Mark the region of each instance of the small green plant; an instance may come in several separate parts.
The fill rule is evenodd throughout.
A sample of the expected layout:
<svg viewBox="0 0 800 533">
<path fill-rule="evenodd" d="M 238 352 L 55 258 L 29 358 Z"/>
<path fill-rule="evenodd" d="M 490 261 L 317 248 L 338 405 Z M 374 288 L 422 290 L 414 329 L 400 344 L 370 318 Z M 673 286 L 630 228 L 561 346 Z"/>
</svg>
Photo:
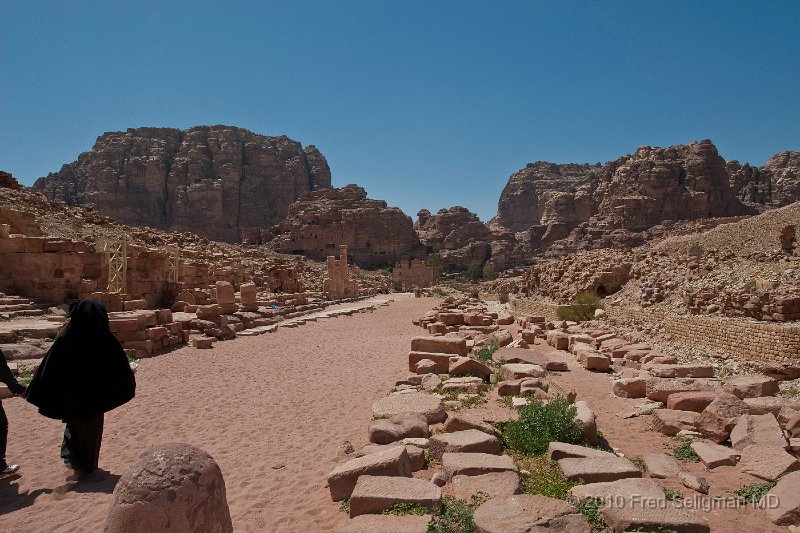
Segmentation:
<svg viewBox="0 0 800 533">
<path fill-rule="evenodd" d="M 477 533 L 477 528 L 474 521 L 474 510 L 487 499 L 483 494 L 479 493 L 477 495 L 473 495 L 470 503 L 450 496 L 445 496 L 442 500 L 443 505 L 441 511 L 433 516 L 428 525 L 427 533 Z"/>
<path fill-rule="evenodd" d="M 485 346 L 480 349 L 476 355 L 476 359 L 480 362 L 485 364 L 491 361 L 493 355 L 500 347 L 498 342 L 494 341 L 490 346 Z"/>
<path fill-rule="evenodd" d="M 695 462 L 699 462 L 700 458 L 691 447 L 692 440 L 688 438 L 680 436 L 673 437 L 673 442 L 671 446 L 671 450 L 675 458 L 681 461 Z"/>
<path fill-rule="evenodd" d="M 598 296 L 588 292 L 580 292 L 572 299 L 568 305 L 559 306 L 556 311 L 557 317 L 561 320 L 565 320 L 577 322 L 590 320 L 594 318 L 595 311 L 601 307 L 600 300 Z"/>
<path fill-rule="evenodd" d="M 441 275 L 443 268 L 443 263 L 441 255 L 438 253 L 433 253 L 427 257 L 425 262 L 426 266 L 436 268 L 439 274 Z"/>
<path fill-rule="evenodd" d="M 349 514 L 350 510 L 350 500 L 349 498 L 341 501 L 340 506 L 340 511 L 344 512 L 348 514 Z"/>
<path fill-rule="evenodd" d="M 576 505 L 578 509 L 584 516 L 587 520 L 593 532 L 598 533 L 604 532 L 603 533 L 612 531 L 604 521 L 600 513 L 603 504 L 602 500 L 588 499 Z"/>
<path fill-rule="evenodd" d="M 439 287 L 435 287 L 432 292 L 434 296 L 442 298 L 446 298 L 447 297 L 447 293 L 441 288 Z"/>
<path fill-rule="evenodd" d="M 547 459 L 546 455 L 529 456 L 514 453 L 513 458 L 520 469 L 531 473 L 524 478 L 524 493 L 540 495 L 563 500 L 569 500 L 571 496 L 570 490 L 581 482 L 568 481 L 556 463 Z"/>
<path fill-rule="evenodd" d="M 505 304 L 509 302 L 509 294 L 506 292 L 500 292 L 499 295 L 499 301 L 501 304 Z"/>
<path fill-rule="evenodd" d="M 16 376 L 17 380 L 21 385 L 25 386 L 29 385 L 34 375 L 34 370 L 30 367 L 26 366 L 24 367 L 20 367 Z"/>
<path fill-rule="evenodd" d="M 683 496 L 681 492 L 677 490 L 671 489 L 664 489 L 665 496 L 666 500 L 671 501 L 678 500 L 676 499 L 681 499 Z"/>
<path fill-rule="evenodd" d="M 12 335 L 12 339 L 14 343 L 18 343 L 24 338 L 24 334 L 22 331 L 16 330 L 12 330 L 11 335 Z"/>
<path fill-rule="evenodd" d="M 771 482 L 757 483 L 751 483 L 733 491 L 738 497 L 740 502 L 755 504 L 759 502 L 763 496 L 777 484 L 777 481 L 769 481 Z"/>
<path fill-rule="evenodd" d="M 495 272 L 494 265 L 492 261 L 487 261 L 483 267 L 482 272 L 482 278 L 485 280 L 493 280 L 497 277 Z"/>
<path fill-rule="evenodd" d="M 526 454 L 533 455 L 545 453 L 550 442 L 556 441 L 574 444 L 581 442 L 582 428 L 574 420 L 577 411 L 575 406 L 562 397 L 557 397 L 545 404 L 537 398 L 519 409 L 519 420 L 509 422 L 505 425 L 502 436 L 505 447 Z"/>
<path fill-rule="evenodd" d="M 481 280 L 483 276 L 483 270 L 481 264 L 477 262 L 473 262 L 468 268 L 467 272 L 467 276 L 470 281 L 476 282 Z"/>
<path fill-rule="evenodd" d="M 644 473 L 646 473 L 648 469 L 646 464 L 642 457 L 636 456 L 632 457 L 628 459 L 640 470 Z"/>
<path fill-rule="evenodd" d="M 793 398 L 800 396 L 800 389 L 794 386 L 790 386 L 778 391 L 778 395 L 786 397 Z"/>
<path fill-rule="evenodd" d="M 430 512 L 427 508 L 420 504 L 407 502 L 399 502 L 394 504 L 388 509 L 381 513 L 385 515 L 425 515 Z"/>
</svg>

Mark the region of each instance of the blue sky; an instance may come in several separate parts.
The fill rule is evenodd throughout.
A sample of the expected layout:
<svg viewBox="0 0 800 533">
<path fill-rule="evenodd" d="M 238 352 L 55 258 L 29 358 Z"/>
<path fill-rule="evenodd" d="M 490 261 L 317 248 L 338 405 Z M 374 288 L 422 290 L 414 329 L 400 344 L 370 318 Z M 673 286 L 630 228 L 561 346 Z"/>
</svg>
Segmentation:
<svg viewBox="0 0 800 533">
<path fill-rule="evenodd" d="M 724 158 L 761 164 L 778 151 L 800 148 L 800 2 L 471 2 L 302 1 L 268 2 L 220 1 L 50 2 L 0 0 L 0 166 L 28 184 L 78 157 L 101 133 L 141 126 L 189 127 L 201 124 L 228 124 L 317 145 L 330 162 L 335 186 L 358 182 L 374 198 L 384 199 L 414 217 L 418 210 L 464 205 L 485 220 L 494 216 L 499 195 L 510 174 L 532 161 L 603 162 L 633 151 L 640 145 L 670 145 L 711 137 Z"/>
</svg>

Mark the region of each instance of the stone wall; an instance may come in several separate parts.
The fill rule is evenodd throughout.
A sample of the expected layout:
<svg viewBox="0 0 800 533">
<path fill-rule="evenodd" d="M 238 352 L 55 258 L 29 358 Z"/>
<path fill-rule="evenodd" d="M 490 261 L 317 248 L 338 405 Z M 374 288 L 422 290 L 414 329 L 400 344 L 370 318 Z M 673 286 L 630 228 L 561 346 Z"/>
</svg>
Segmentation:
<svg viewBox="0 0 800 533">
<path fill-rule="evenodd" d="M 339 245 L 340 259 L 337 260 L 334 256 L 328 256 L 327 260 L 328 276 L 323 283 L 323 290 L 329 299 L 350 297 L 358 295 L 359 291 L 356 281 L 350 279 L 350 270 L 348 264 L 348 249 L 347 245 Z"/>
<path fill-rule="evenodd" d="M 709 349 L 711 355 L 734 358 L 743 362 L 763 363 L 768 362 L 781 362 L 796 359 L 800 353 L 800 324 L 770 324 L 728 319 L 670 315 L 654 310 L 639 310 L 608 306 L 605 310 L 611 320 L 619 323 L 630 322 L 643 326 L 657 326 L 663 329 L 663 333 L 670 335 L 676 340 L 690 343 Z"/>
<path fill-rule="evenodd" d="M 434 283 L 439 277 L 437 268 L 426 266 L 424 262 L 418 259 L 411 260 L 401 260 L 395 264 L 392 274 L 394 289 L 399 291 L 426 287 Z"/>
</svg>

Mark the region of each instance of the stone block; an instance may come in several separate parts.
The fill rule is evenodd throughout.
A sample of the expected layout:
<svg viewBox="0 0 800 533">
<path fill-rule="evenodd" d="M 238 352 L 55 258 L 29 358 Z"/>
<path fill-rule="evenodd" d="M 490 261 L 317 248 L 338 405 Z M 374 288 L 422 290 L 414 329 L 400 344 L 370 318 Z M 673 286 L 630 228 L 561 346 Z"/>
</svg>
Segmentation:
<svg viewBox="0 0 800 533">
<path fill-rule="evenodd" d="M 741 450 L 741 459 L 739 464 L 743 472 L 765 480 L 775 480 L 788 473 L 800 470 L 800 461 L 781 447 L 770 446 L 766 445 L 748 445 Z"/>
<path fill-rule="evenodd" d="M 612 393 L 618 397 L 627 398 L 643 398 L 646 394 L 646 380 L 642 378 L 624 378 L 622 379 L 614 380 L 612 384 Z"/>
<path fill-rule="evenodd" d="M 767 376 L 758 374 L 756 375 L 747 375 L 729 379 L 724 382 L 722 386 L 723 390 L 743 399 L 746 398 L 753 398 L 769 396 L 773 396 L 779 392 L 778 381 Z"/>
<path fill-rule="evenodd" d="M 752 445 L 758 445 L 768 448 L 778 448 L 785 449 L 788 445 L 783 432 L 774 415 L 770 413 L 762 415 L 742 415 L 737 421 L 730 434 L 730 440 L 733 447 L 741 451 L 746 447 Z"/>
<path fill-rule="evenodd" d="M 683 411 L 691 411 L 699 413 L 703 411 L 707 406 L 717 398 L 718 393 L 713 391 L 689 391 L 670 395 L 667 401 L 667 409 Z"/>
<path fill-rule="evenodd" d="M 460 431 L 441 433 L 432 436 L 429 440 L 429 445 L 428 449 L 429 453 L 435 460 L 439 460 L 444 453 L 477 453 L 499 455 L 501 451 L 500 440 L 494 436 L 475 429 L 469 429 Z"/>
<path fill-rule="evenodd" d="M 589 457 L 587 458 L 568 458 L 557 460 L 558 464 L 567 479 L 571 481 L 581 480 L 585 483 L 592 483 L 613 481 L 626 478 L 642 477 L 642 472 L 629 459 L 622 457 Z"/>
<path fill-rule="evenodd" d="M 386 444 L 408 438 L 424 438 L 429 437 L 430 433 L 425 415 L 418 413 L 406 413 L 404 412 L 386 419 L 381 419 L 373 421 L 369 427 L 369 441 L 378 444 Z"/>
<path fill-rule="evenodd" d="M 480 475 L 495 472 L 512 471 L 517 473 L 517 468 L 513 461 L 509 456 L 480 453 L 444 453 L 442 456 L 442 465 L 443 471 L 447 479 L 450 480 L 457 475 Z"/>
<path fill-rule="evenodd" d="M 497 497 L 509 496 L 520 492 L 520 481 L 517 472 L 505 471 L 473 476 L 458 475 L 453 477 L 452 482 L 453 493 L 455 497 L 470 502 L 473 495 L 481 493 L 489 499 Z"/>
<path fill-rule="evenodd" d="M 418 413 L 426 417 L 428 424 L 434 424 L 446 421 L 447 416 L 440 396 L 426 393 L 415 393 L 394 393 L 375 402 L 372 407 L 373 417 L 376 419 L 387 418 L 404 413 Z"/>
<path fill-rule="evenodd" d="M 565 501 L 539 495 L 522 494 L 509 496 L 494 498 L 478 507 L 474 514 L 474 521 L 479 533 L 517 533 L 545 531 L 554 531 L 574 533 L 590 533 L 592 530 L 586 518 L 571 504 Z"/>
<path fill-rule="evenodd" d="M 792 472 L 783 477 L 762 499 L 760 507 L 764 508 L 768 517 L 774 524 L 787 526 L 800 523 L 800 489 L 800 472 Z"/>
<path fill-rule="evenodd" d="M 469 357 L 452 357 L 449 359 L 448 370 L 449 375 L 453 377 L 460 376 L 475 376 L 487 380 L 492 373 L 492 369 L 476 360 Z"/>
<path fill-rule="evenodd" d="M 654 430 L 665 435 L 672 436 L 676 435 L 683 430 L 694 430 L 699 415 L 695 412 L 689 411 L 683 411 L 668 409 L 656 409 L 653 413 L 653 417 L 652 421 Z"/>
<path fill-rule="evenodd" d="M 709 470 L 720 466 L 728 465 L 732 466 L 738 463 L 740 456 L 740 451 L 713 443 L 695 441 L 691 445 L 691 447 L 699 457 L 701 461 Z"/>
<path fill-rule="evenodd" d="M 437 512 L 441 507 L 442 489 L 427 480 L 393 476 L 360 475 L 350 497 L 350 518 L 365 514 L 379 514 L 396 504 L 405 503 L 425 507 L 432 513 Z"/>
<path fill-rule="evenodd" d="M 410 515 L 362 515 L 345 521 L 332 530 L 332 533 L 427 533 L 430 520 L 430 516 Z"/>
<path fill-rule="evenodd" d="M 511 363 L 501 366 L 501 374 L 504 380 L 513 380 L 531 377 L 536 378 L 545 376 L 545 372 L 543 368 L 537 365 L 520 363 Z"/>
<path fill-rule="evenodd" d="M 411 477 L 411 465 L 408 455 L 404 446 L 393 446 L 385 450 L 375 453 L 352 459 L 343 464 L 338 466 L 328 474 L 327 479 L 329 488 L 333 501 L 339 501 L 350 497 L 359 477 L 363 475 L 384 476 Z"/>
<path fill-rule="evenodd" d="M 442 353 L 462 356 L 467 356 L 468 352 L 465 339 L 449 337 L 414 337 L 411 342 L 411 352 L 418 352 Z"/>
</svg>

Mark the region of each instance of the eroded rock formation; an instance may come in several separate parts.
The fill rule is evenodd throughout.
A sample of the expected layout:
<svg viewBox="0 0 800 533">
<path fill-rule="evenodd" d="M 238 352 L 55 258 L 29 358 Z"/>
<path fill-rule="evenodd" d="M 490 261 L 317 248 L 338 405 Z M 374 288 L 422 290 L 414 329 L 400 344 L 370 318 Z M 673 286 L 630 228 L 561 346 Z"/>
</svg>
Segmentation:
<svg viewBox="0 0 800 533">
<path fill-rule="evenodd" d="M 441 209 L 433 216 L 426 208 L 418 212 L 418 219 L 414 225 L 421 242 L 425 246 L 428 253 L 439 253 L 442 258 L 442 266 L 448 271 L 466 270 L 474 264 L 481 265 L 491 256 L 492 250 L 491 245 L 492 235 L 488 227 L 480 221 L 476 214 L 461 206 L 455 206 L 448 209 Z"/>
<path fill-rule="evenodd" d="M 414 230 L 411 218 L 395 207 L 388 207 L 385 201 L 369 199 L 364 189 L 356 185 L 348 185 L 339 189 L 327 189 L 310 192 L 291 205 L 286 219 L 273 230 L 276 235 L 271 244 L 276 252 L 301 254 L 316 260 L 322 260 L 335 253 L 341 245 L 347 245 L 349 255 L 355 263 L 361 266 L 381 266 L 394 264 L 397 260 L 424 255 Z"/>
<path fill-rule="evenodd" d="M 753 167 L 746 163 L 742 166 L 737 160 L 729 161 L 727 167 L 730 177 L 730 182 L 740 200 L 747 205 L 760 209 L 784 206 L 800 199 L 800 151 L 785 151 L 774 155 L 761 167 Z"/>
<path fill-rule="evenodd" d="M 101 213 L 125 223 L 197 233 L 218 241 L 239 242 L 243 232 L 253 232 L 252 228 L 267 228 L 278 223 L 286 216 L 290 204 L 308 191 L 329 188 L 331 184 L 330 170 L 324 157 L 313 145 L 303 148 L 301 144 L 284 136 L 268 137 L 239 128 L 226 126 L 199 126 L 184 131 L 170 128 L 139 128 L 107 133 L 99 137 L 91 151 L 81 154 L 77 161 L 63 166 L 60 171 L 39 179 L 32 187 L 52 200 L 60 200 L 69 205 L 94 206 Z"/>
</svg>

